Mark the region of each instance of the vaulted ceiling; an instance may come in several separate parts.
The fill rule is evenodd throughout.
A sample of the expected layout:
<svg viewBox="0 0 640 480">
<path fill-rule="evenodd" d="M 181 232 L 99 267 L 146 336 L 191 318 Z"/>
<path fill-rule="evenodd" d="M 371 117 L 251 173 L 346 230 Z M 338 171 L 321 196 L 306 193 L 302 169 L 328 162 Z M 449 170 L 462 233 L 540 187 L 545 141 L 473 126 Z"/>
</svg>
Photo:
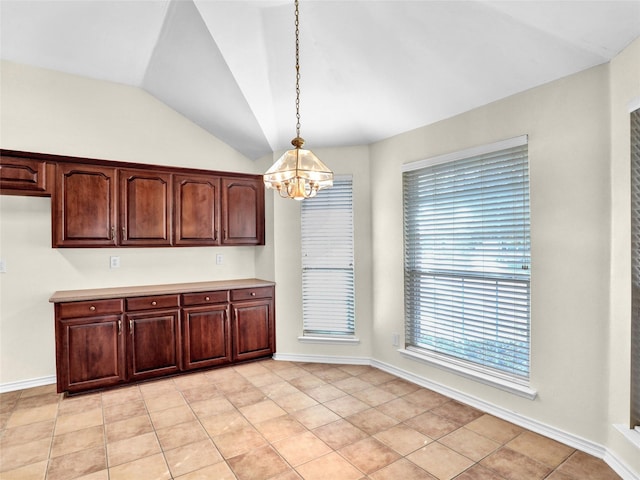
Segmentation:
<svg viewBox="0 0 640 480">
<path fill-rule="evenodd" d="M 300 0 L 301 132 L 309 148 L 366 144 L 440 120 L 610 60 L 640 34 L 640 0 L 563 1 L 421 0 Z M 0 0 L 0 47 L 1 59 L 134 86 L 145 90 L 247 156 L 254 159 L 287 147 L 295 134 L 294 0 L 70 0 Z"/>
</svg>

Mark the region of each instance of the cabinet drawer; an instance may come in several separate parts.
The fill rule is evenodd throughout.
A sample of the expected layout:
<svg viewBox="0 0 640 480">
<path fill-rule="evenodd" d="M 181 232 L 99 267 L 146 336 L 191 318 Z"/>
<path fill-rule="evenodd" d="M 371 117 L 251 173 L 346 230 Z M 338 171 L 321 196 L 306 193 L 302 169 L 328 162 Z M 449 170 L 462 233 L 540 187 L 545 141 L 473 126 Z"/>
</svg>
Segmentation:
<svg viewBox="0 0 640 480">
<path fill-rule="evenodd" d="M 232 290 L 231 293 L 231 300 L 233 301 L 254 299 L 257 298 L 268 298 L 273 296 L 273 287 L 262 287 L 242 289 Z"/>
<path fill-rule="evenodd" d="M 195 293 L 183 294 L 183 306 L 203 305 L 219 303 L 226 303 L 228 300 L 228 291 L 224 290 L 222 291 L 203 292 Z"/>
<path fill-rule="evenodd" d="M 95 316 L 109 314 L 117 314 L 123 312 L 123 303 L 122 299 L 110 299 L 106 300 L 101 300 L 63 303 L 59 304 L 59 318 L 69 318 Z"/>
<path fill-rule="evenodd" d="M 127 305 L 127 311 L 133 311 L 155 309 L 175 307 L 179 307 L 179 295 L 161 295 L 157 296 L 135 297 L 126 299 Z"/>
</svg>

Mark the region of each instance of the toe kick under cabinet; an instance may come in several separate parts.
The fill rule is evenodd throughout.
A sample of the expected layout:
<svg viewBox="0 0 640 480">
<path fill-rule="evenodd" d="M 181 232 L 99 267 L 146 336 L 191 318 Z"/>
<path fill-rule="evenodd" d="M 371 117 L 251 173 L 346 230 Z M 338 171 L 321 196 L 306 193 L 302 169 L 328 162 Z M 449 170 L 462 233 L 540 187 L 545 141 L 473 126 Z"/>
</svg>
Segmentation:
<svg viewBox="0 0 640 480">
<path fill-rule="evenodd" d="M 49 299 L 55 306 L 56 368 L 58 392 L 74 393 L 105 388 L 198 369 L 230 364 L 270 356 L 275 352 L 275 283 L 256 279 L 242 280 L 68 291 L 58 291 Z"/>
</svg>

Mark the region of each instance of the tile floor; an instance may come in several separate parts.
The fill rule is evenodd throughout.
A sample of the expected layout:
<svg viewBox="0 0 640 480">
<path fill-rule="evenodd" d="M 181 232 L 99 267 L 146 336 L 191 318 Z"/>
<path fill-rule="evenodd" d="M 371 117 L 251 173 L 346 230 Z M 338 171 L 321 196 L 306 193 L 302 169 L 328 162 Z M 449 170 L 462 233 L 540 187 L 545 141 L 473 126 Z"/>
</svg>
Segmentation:
<svg viewBox="0 0 640 480">
<path fill-rule="evenodd" d="M 292 480 L 301 478 L 311 480 L 420 480 L 424 479 L 489 480 L 518 480 L 541 479 L 558 480 L 619 479 L 603 461 L 369 366 L 314 364 L 264 360 L 258 362 L 197 373 L 68 398 L 57 394 L 53 385 L 0 395 L 0 479 L 95 480 L 131 480 L 162 479 L 199 480 Z"/>
</svg>

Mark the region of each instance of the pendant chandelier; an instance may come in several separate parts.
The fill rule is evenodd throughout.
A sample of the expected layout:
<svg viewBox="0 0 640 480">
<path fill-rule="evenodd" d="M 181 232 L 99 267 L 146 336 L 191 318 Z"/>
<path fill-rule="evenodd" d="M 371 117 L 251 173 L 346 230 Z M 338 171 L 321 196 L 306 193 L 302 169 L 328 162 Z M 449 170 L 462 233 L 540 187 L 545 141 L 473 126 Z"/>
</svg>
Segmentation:
<svg viewBox="0 0 640 480">
<path fill-rule="evenodd" d="M 264 175 L 265 187 L 277 190 L 281 197 L 299 200 L 314 197 L 320 189 L 333 186 L 333 172 L 309 150 L 303 149 L 304 139 L 300 137 L 300 88 L 299 84 L 300 78 L 299 55 L 299 9 L 298 0 L 295 0 L 295 53 L 296 85 L 296 137 L 290 142 L 295 148 L 284 153 L 269 169 Z"/>
</svg>

